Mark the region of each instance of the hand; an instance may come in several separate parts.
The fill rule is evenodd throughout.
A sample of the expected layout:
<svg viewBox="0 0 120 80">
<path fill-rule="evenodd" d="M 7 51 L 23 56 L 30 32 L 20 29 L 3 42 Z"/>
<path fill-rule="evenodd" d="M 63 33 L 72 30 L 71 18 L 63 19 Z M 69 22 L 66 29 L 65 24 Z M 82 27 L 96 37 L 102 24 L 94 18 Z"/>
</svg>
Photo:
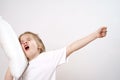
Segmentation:
<svg viewBox="0 0 120 80">
<path fill-rule="evenodd" d="M 106 36 L 107 32 L 107 27 L 103 26 L 97 30 L 96 33 L 97 38 L 102 38 Z"/>
</svg>

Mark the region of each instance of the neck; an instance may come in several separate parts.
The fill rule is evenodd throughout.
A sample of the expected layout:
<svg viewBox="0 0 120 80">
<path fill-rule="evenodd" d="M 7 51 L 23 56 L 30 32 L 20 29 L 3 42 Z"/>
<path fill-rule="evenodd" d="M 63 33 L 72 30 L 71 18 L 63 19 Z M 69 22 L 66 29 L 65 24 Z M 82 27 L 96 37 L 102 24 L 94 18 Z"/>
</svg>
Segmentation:
<svg viewBox="0 0 120 80">
<path fill-rule="evenodd" d="M 30 61 L 37 57 L 40 53 L 38 52 L 36 53 L 29 58 L 27 59 Z"/>
</svg>

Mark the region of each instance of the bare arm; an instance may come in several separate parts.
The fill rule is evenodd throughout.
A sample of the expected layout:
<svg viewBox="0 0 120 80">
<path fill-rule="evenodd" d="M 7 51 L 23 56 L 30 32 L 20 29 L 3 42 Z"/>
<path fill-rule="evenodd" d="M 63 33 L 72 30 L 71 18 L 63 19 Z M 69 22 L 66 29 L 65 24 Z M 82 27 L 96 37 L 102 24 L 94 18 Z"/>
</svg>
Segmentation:
<svg viewBox="0 0 120 80">
<path fill-rule="evenodd" d="M 13 80 L 13 77 L 10 72 L 10 71 L 9 67 L 8 69 L 5 76 L 5 80 Z"/>
<path fill-rule="evenodd" d="M 81 39 L 74 42 L 68 46 L 67 47 L 67 54 L 66 52 L 67 56 L 67 57 L 74 52 L 80 49 L 85 46 L 89 43 L 93 41 L 98 38 L 102 38 L 106 36 L 107 28 L 103 26 L 104 27 L 102 27 L 96 31 L 85 37 Z"/>
</svg>

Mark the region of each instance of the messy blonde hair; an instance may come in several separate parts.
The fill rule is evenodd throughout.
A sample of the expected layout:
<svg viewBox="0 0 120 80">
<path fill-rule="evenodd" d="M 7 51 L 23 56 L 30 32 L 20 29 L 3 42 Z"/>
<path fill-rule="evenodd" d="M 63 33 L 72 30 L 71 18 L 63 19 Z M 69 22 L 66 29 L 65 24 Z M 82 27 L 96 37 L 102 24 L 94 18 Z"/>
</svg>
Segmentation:
<svg viewBox="0 0 120 80">
<path fill-rule="evenodd" d="M 36 42 L 40 51 L 40 53 L 45 52 L 45 47 L 42 41 L 37 34 L 36 34 L 32 32 L 26 31 L 28 32 L 25 32 L 19 36 L 19 43 L 21 41 L 21 37 L 26 34 L 28 34 L 32 35 Z"/>
</svg>

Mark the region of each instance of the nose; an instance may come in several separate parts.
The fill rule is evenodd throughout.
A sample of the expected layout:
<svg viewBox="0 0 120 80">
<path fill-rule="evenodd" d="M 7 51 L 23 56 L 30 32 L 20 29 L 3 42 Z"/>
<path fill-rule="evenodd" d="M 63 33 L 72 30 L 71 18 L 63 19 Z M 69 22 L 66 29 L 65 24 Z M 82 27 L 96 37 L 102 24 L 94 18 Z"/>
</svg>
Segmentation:
<svg viewBox="0 0 120 80">
<path fill-rule="evenodd" d="M 26 41 L 22 43 L 24 44 L 25 45 L 29 42 Z"/>
</svg>

